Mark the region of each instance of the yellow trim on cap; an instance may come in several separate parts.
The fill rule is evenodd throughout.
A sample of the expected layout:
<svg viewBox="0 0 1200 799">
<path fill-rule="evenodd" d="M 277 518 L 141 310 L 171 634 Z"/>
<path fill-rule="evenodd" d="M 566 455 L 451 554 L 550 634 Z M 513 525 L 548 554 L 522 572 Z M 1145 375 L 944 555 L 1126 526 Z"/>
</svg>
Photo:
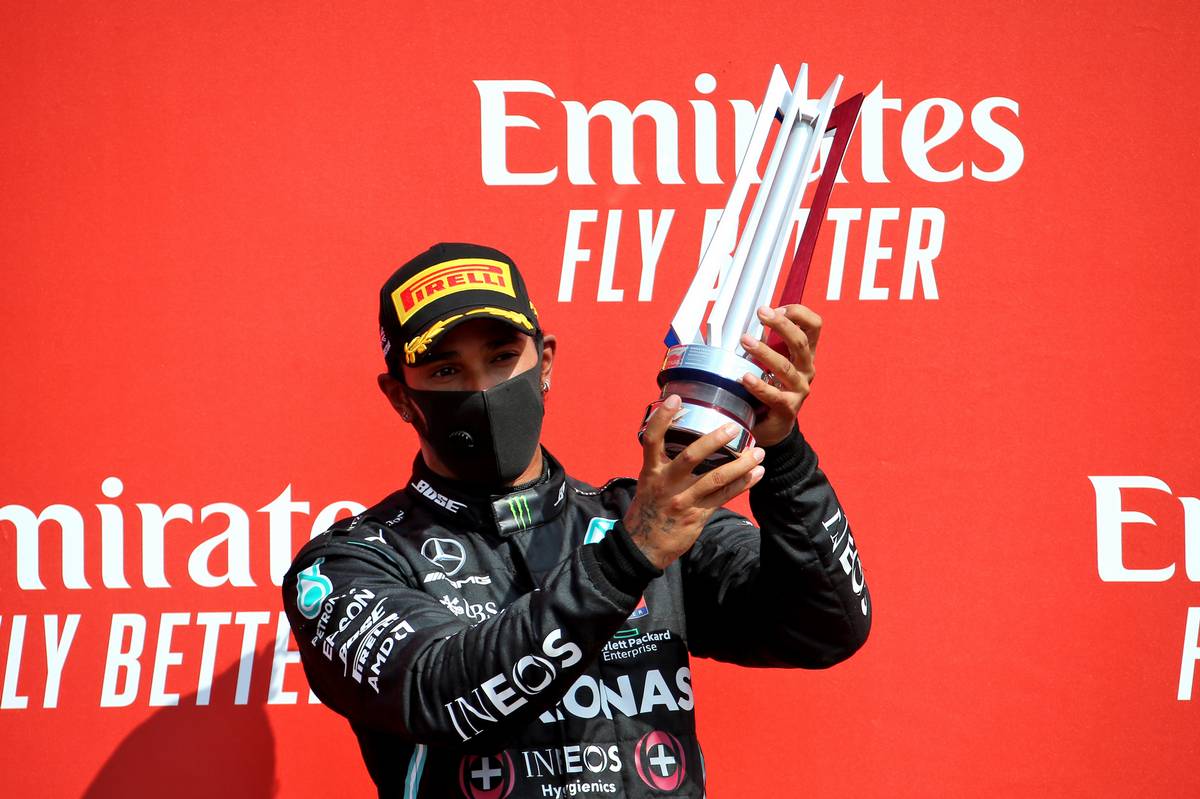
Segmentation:
<svg viewBox="0 0 1200 799">
<path fill-rule="evenodd" d="M 416 364 L 417 357 L 427 351 L 434 342 L 449 325 L 467 316 L 480 314 L 484 314 L 505 319 L 520 325 L 532 333 L 536 328 L 526 315 L 511 310 L 493 307 L 476 308 L 438 320 L 425 331 L 412 339 L 404 345 L 405 357 L 405 362 L 410 365 Z"/>
</svg>

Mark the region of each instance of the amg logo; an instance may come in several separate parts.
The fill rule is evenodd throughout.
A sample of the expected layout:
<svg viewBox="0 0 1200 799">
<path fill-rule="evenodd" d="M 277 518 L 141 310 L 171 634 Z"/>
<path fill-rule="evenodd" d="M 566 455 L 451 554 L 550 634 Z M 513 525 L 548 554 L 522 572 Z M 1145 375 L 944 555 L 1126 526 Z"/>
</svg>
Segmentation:
<svg viewBox="0 0 1200 799">
<path fill-rule="evenodd" d="M 487 585 L 491 584 L 491 578 L 487 575 L 471 575 L 459 580 L 452 579 L 442 572 L 431 572 L 424 577 L 423 583 L 427 584 L 441 580 L 445 580 L 451 585 L 456 588 L 460 588 L 465 584 Z"/>
</svg>

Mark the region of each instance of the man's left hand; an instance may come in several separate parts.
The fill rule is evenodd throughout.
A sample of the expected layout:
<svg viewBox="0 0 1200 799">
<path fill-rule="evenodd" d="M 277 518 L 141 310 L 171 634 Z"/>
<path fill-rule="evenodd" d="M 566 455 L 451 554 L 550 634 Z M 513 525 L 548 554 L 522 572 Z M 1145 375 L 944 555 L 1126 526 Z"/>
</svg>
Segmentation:
<svg viewBox="0 0 1200 799">
<path fill-rule="evenodd" d="M 788 355 L 780 354 L 762 342 L 744 334 L 740 340 L 749 358 L 774 376 L 770 383 L 747 374 L 742 379 L 743 385 L 768 408 L 767 414 L 751 430 L 758 445 L 766 447 L 780 442 L 792 431 L 799 410 L 809 393 L 815 375 L 814 356 L 823 321 L 816 313 L 803 305 L 792 304 L 775 309 L 760 307 L 757 315 L 766 329 L 775 331 L 784 341 Z"/>
</svg>

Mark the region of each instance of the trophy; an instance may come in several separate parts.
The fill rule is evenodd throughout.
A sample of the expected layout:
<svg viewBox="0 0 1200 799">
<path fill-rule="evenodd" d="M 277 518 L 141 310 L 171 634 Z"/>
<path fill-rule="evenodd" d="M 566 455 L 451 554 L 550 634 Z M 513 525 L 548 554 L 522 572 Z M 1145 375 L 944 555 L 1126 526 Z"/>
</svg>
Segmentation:
<svg viewBox="0 0 1200 799">
<path fill-rule="evenodd" d="M 789 93 L 784 80 L 770 81 L 726 205 L 702 256 L 693 281 L 673 319 L 665 341 L 668 349 L 657 379 L 662 395 L 646 409 L 646 421 L 667 396 L 677 394 L 683 403 L 666 435 L 665 450 L 672 458 L 697 438 L 733 421 L 739 429 L 736 436 L 695 470 L 702 473 L 732 460 L 755 442 L 750 430 L 767 409 L 739 382 L 746 372 L 768 381 L 773 377 L 747 358 L 739 340 L 743 332 L 760 339 L 764 331 L 755 309 L 772 303 L 795 218 L 820 149 L 828 149 L 779 304 L 800 302 L 820 227 L 838 171 L 865 97 L 860 93 L 834 107 L 843 76 L 838 75 L 818 102 L 807 100 L 808 71 L 805 63 Z M 749 190 L 757 173 L 769 134 L 775 123 L 779 123 L 771 153 L 740 236 L 736 235 Z M 784 353 L 785 343 L 774 334 L 765 343 Z M 736 238 L 732 259 L 720 249 Z M 713 286 L 720 286 L 713 300 Z"/>
</svg>

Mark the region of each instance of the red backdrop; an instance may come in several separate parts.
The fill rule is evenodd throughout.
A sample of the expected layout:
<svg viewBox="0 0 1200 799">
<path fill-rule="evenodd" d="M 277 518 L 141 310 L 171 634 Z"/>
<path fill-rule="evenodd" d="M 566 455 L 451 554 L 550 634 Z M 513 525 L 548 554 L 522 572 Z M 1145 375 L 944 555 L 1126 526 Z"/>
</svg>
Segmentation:
<svg viewBox="0 0 1200 799">
<path fill-rule="evenodd" d="M 1190 672 L 1200 631 L 1187 626 L 1200 566 L 1200 473 L 1196 470 L 1197 290 L 1192 192 L 1197 182 L 1197 17 L 1181 7 L 1000 8 L 990 3 L 822 4 L 776 9 L 690 4 L 649 15 L 633 6 L 582 10 L 508 4 L 491 12 L 466 4 L 7 3 L 0 41 L 3 290 L 0 294 L 0 658 L 0 728 L 6 796 L 221 795 L 366 795 L 370 786 L 346 724 L 309 699 L 302 672 L 277 634 L 280 604 L 270 565 L 305 540 L 322 509 L 341 501 L 372 503 L 406 477 L 415 442 L 377 392 L 376 289 L 393 267 L 435 240 L 480 240 L 511 252 L 526 273 L 545 324 L 561 341 L 545 441 L 575 474 L 593 481 L 637 471 L 636 425 L 653 388 L 662 335 L 698 261 L 705 209 L 722 206 L 734 173 L 736 108 L 758 103 L 772 68 L 810 63 L 814 94 L 841 71 L 849 91 L 872 92 L 817 252 L 806 300 L 825 317 L 817 386 L 801 417 L 851 516 L 878 612 L 865 650 L 828 673 L 756 672 L 700 662 L 693 668 L 713 796 L 1189 795 L 1200 789 Z M 569 120 L 606 100 L 660 115 L 636 120 L 632 139 L 596 118 L 586 143 Z M 652 281 L 644 276 L 640 210 L 663 237 Z M 564 255 L 587 248 L 564 295 Z M 674 119 L 678 140 L 655 144 Z"/>
</svg>

